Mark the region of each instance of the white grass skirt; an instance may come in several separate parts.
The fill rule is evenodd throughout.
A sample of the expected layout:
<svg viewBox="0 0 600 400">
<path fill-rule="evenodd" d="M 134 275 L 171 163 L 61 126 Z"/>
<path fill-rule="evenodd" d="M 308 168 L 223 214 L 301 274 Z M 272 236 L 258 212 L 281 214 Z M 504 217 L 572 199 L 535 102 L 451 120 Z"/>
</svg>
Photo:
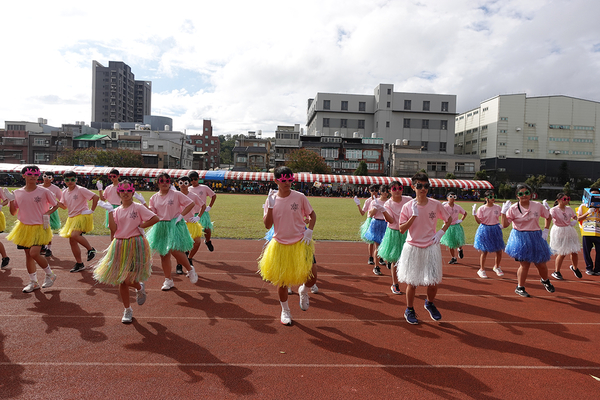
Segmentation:
<svg viewBox="0 0 600 400">
<path fill-rule="evenodd" d="M 559 255 L 569 255 L 573 253 L 577 253 L 581 247 L 581 243 L 577 232 L 572 226 L 561 227 L 553 225 L 550 232 L 550 246 L 553 253 Z"/>
<path fill-rule="evenodd" d="M 432 245 L 425 248 L 421 248 L 405 243 L 397 267 L 397 277 L 399 282 L 403 282 L 413 286 L 431 286 L 441 283 L 442 279 L 442 261 L 441 248 L 439 244 Z"/>
</svg>

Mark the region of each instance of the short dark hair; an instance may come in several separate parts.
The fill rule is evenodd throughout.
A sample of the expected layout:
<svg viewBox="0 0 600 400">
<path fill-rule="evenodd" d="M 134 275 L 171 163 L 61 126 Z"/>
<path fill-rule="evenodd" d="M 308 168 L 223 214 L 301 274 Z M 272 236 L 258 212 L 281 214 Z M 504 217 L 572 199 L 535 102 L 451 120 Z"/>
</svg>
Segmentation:
<svg viewBox="0 0 600 400">
<path fill-rule="evenodd" d="M 189 176 L 190 180 L 195 179 L 199 179 L 199 175 L 198 172 L 194 171 L 190 171 L 188 174 L 188 178 Z"/>
<path fill-rule="evenodd" d="M 422 181 L 429 182 L 429 178 L 427 174 L 423 172 L 417 172 L 411 179 L 411 181 L 414 185 L 417 181 Z"/>
<path fill-rule="evenodd" d="M 447 193 L 446 196 L 447 197 L 451 195 L 452 195 L 456 196 L 455 192 L 451 191 Z"/>
<path fill-rule="evenodd" d="M 369 187 L 369 191 L 378 191 L 379 189 L 379 185 L 375 184 L 371 184 Z"/>
<path fill-rule="evenodd" d="M 158 180 L 165 177 L 169 179 L 170 181 L 171 179 L 171 178 L 169 174 L 165 172 L 163 172 L 159 174 L 156 178 Z"/>
<path fill-rule="evenodd" d="M 26 165 L 28 166 L 24 166 L 21 171 L 21 174 L 24 174 L 29 171 L 40 171 L 39 167 L 35 165 Z"/>
<path fill-rule="evenodd" d="M 403 186 L 400 181 L 395 180 L 393 181 L 389 184 L 390 188 L 394 186 L 398 186 L 401 187 Z"/>
<path fill-rule="evenodd" d="M 44 175 L 51 177 L 54 177 L 54 172 L 50 171 L 44 171 L 43 174 Z"/>
<path fill-rule="evenodd" d="M 113 169 L 108 173 L 111 174 L 120 175 L 119 171 L 117 169 Z"/>
<path fill-rule="evenodd" d="M 389 185 L 385 184 L 382 184 L 380 187 L 380 192 L 385 193 L 389 193 L 390 189 Z"/>
<path fill-rule="evenodd" d="M 277 179 L 281 178 L 282 175 L 293 175 L 293 172 L 289 167 L 285 166 L 280 166 L 274 170 L 274 175 L 275 179 Z"/>
<path fill-rule="evenodd" d="M 525 189 L 529 190 L 531 194 L 533 194 L 533 190 L 532 189 L 528 184 L 524 183 L 519 183 L 518 185 L 517 183 L 515 194 L 517 194 L 521 189 Z"/>
<path fill-rule="evenodd" d="M 178 180 L 187 181 L 185 182 L 190 182 L 190 178 L 187 176 L 181 176 L 183 177 L 179 177 Z"/>
<path fill-rule="evenodd" d="M 63 176 L 64 178 L 69 177 L 77 177 L 77 174 L 73 171 L 68 171 L 63 174 Z"/>
</svg>

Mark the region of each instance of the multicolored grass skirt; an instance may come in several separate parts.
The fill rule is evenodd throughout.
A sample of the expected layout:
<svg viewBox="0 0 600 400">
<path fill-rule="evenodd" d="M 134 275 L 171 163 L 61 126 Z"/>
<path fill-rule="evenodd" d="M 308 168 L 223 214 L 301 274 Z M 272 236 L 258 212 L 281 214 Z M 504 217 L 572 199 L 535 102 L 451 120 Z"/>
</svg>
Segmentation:
<svg viewBox="0 0 600 400">
<path fill-rule="evenodd" d="M 55 210 L 50 216 L 50 226 L 52 230 L 59 230 L 61 227 L 61 223 L 59 215 L 58 210 Z"/>
<path fill-rule="evenodd" d="M 95 280 L 101 283 L 113 285 L 118 285 L 125 282 L 130 283 L 146 281 L 151 276 L 152 256 L 151 249 L 147 240 L 143 235 L 138 236 L 126 239 L 114 239 L 109 246 L 104 255 L 94 267 L 93 275 Z"/>
<path fill-rule="evenodd" d="M 370 241 L 365 238 L 365 235 L 368 230 L 372 220 L 371 216 L 370 218 L 369 216 L 361 226 L 359 231 L 361 240 L 369 244 L 373 244 L 375 242 Z"/>
<path fill-rule="evenodd" d="M 105 210 L 105 220 L 104 224 L 107 229 L 109 226 L 109 214 L 108 210 Z M 112 204 L 113 209 L 115 209 L 119 207 L 121 205 L 116 205 Z"/>
<path fill-rule="evenodd" d="M 455 249 L 461 247 L 465 244 L 466 239 L 465 238 L 464 230 L 460 223 L 454 225 L 450 225 L 442 237 L 439 243 L 449 247 L 447 248 Z"/>
<path fill-rule="evenodd" d="M 290 286 L 303 284 L 312 277 L 312 269 L 314 257 L 314 240 L 308 245 L 301 241 L 294 244 L 282 244 L 272 239 L 264 249 L 258 261 L 258 271 L 262 278 L 276 286 Z"/>
<path fill-rule="evenodd" d="M 1 210 L 0 213 L 0 233 L 5 231 L 6 227 L 6 219 L 4 214 Z"/>
<path fill-rule="evenodd" d="M 93 214 L 80 214 L 74 217 L 68 217 L 66 222 L 62 229 L 59 231 L 59 235 L 64 238 L 70 238 L 73 231 L 79 231 L 83 233 L 91 232 L 94 228 Z"/>
<path fill-rule="evenodd" d="M 510 234 L 505 250 L 506 254 L 518 261 L 532 262 L 536 264 L 549 261 L 551 257 L 551 251 L 549 245 L 542 237 L 542 230 L 532 231 L 519 231 L 513 228 Z"/>
<path fill-rule="evenodd" d="M 480 224 L 476 232 L 474 242 L 474 248 L 479 251 L 484 252 L 495 252 L 504 250 L 505 247 L 502 230 L 500 224 L 492 225 L 488 225 Z"/>
<path fill-rule="evenodd" d="M 365 239 L 373 242 L 379 244 L 381 243 L 387 227 L 387 222 L 384 220 L 379 220 L 373 218 L 369 227 L 365 235 Z"/>
<path fill-rule="evenodd" d="M 392 229 L 388 227 L 380 245 L 378 248 L 378 256 L 382 258 L 388 262 L 394 262 L 398 261 L 401 255 L 403 247 L 407 237 L 407 233 L 402 234 L 399 230 Z"/>
<path fill-rule="evenodd" d="M 205 211 L 201 217 L 200 221 L 199 221 L 203 229 L 210 229 L 212 232 L 213 228 L 213 224 L 210 218 L 210 213 Z"/>
<path fill-rule="evenodd" d="M 442 279 L 442 263 L 441 248 L 439 244 L 432 245 L 425 248 L 421 248 L 405 243 L 397 267 L 397 277 L 399 282 L 404 282 L 413 286 L 429 286 L 441 283 Z"/>
<path fill-rule="evenodd" d="M 52 241 L 52 231 L 50 227 L 44 229 L 43 224 L 35 225 L 28 225 L 22 224 L 19 220 L 17 222 L 11 231 L 7 236 L 7 240 L 11 241 L 16 245 L 26 248 L 30 248 L 34 246 L 39 246 L 46 245 Z"/>
<path fill-rule="evenodd" d="M 187 227 L 191 237 L 194 239 L 201 237 L 202 237 L 203 233 L 203 228 L 201 224 L 197 222 L 186 222 Z"/>
<path fill-rule="evenodd" d="M 183 220 L 176 222 L 177 217 L 169 221 L 160 221 L 152 226 L 147 233 L 147 238 L 151 248 L 157 252 L 163 257 L 171 251 L 180 251 L 184 252 L 189 251 L 193 248 L 194 243 L 186 224 Z"/>
</svg>

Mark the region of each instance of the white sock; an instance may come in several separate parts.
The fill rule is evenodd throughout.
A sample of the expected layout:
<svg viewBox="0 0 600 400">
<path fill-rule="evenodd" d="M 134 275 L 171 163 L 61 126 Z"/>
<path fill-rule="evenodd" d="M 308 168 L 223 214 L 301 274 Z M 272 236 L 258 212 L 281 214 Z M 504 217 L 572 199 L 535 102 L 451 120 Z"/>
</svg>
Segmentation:
<svg viewBox="0 0 600 400">
<path fill-rule="evenodd" d="M 52 271 L 49 265 L 45 268 L 43 268 L 44 272 L 48 275 L 51 275 L 52 273 Z"/>
<path fill-rule="evenodd" d="M 51 250 L 51 244 L 47 245 L 46 244 L 46 248 L 49 250 Z"/>
<path fill-rule="evenodd" d="M 289 308 L 288 301 L 282 302 L 281 300 L 280 302 L 283 310 L 289 311 L 290 310 Z"/>
<path fill-rule="evenodd" d="M 35 272 L 31 274 L 29 274 L 30 278 L 30 281 L 35 282 L 37 282 L 37 273 Z"/>
<path fill-rule="evenodd" d="M 309 290 L 309 287 L 308 287 L 304 284 L 299 287 L 299 292 L 305 293 L 306 292 Z"/>
</svg>

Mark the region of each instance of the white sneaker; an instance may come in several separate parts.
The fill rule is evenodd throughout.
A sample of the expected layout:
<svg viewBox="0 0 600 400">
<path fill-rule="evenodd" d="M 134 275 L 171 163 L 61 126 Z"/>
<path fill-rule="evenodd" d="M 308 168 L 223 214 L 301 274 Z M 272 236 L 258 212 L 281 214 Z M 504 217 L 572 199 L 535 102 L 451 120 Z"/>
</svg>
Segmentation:
<svg viewBox="0 0 600 400">
<path fill-rule="evenodd" d="M 122 323 L 131 323 L 132 321 L 132 315 L 133 313 L 131 308 L 126 308 L 124 311 L 124 313 L 122 319 Z"/>
<path fill-rule="evenodd" d="M 317 294 L 319 290 L 316 284 L 312 286 L 311 289 L 311 293 L 316 294 Z"/>
<path fill-rule="evenodd" d="M 504 272 L 502 271 L 500 266 L 496 267 L 494 267 L 493 270 L 499 277 L 504 276 Z"/>
<path fill-rule="evenodd" d="M 198 279 L 198 276 L 194 268 L 192 268 L 186 275 L 189 279 L 192 284 L 193 284 L 197 283 Z"/>
<path fill-rule="evenodd" d="M 52 286 L 57 277 L 58 276 L 54 273 L 50 273 L 52 274 L 46 274 L 46 276 L 43 285 L 42 283 L 42 288 L 48 288 Z"/>
<path fill-rule="evenodd" d="M 142 282 L 140 282 L 141 289 L 140 290 L 136 290 L 136 298 L 137 304 L 141 306 L 142 305 L 145 303 L 147 295 L 146 295 L 144 283 Z"/>
<path fill-rule="evenodd" d="M 477 271 L 478 276 L 481 278 L 488 278 L 487 274 L 486 274 L 485 270 L 481 270 L 481 269 Z"/>
<path fill-rule="evenodd" d="M 292 325 L 292 321 L 291 314 L 290 310 L 282 310 L 281 317 L 281 322 L 283 325 L 290 326 Z"/>
<path fill-rule="evenodd" d="M 28 285 L 24 287 L 22 291 L 25 293 L 29 293 L 40 288 L 40 287 L 37 281 L 31 281 Z"/>
<path fill-rule="evenodd" d="M 288 286 L 287 289 L 288 296 L 289 294 L 293 294 L 293 292 L 292 288 Z"/>
<path fill-rule="evenodd" d="M 172 279 L 165 279 L 165 280 L 160 290 L 167 291 L 174 287 L 174 283 Z"/>
<path fill-rule="evenodd" d="M 304 284 L 300 286 L 298 291 L 299 295 L 299 300 L 300 308 L 304 311 L 308 310 L 309 306 L 309 290 Z"/>
</svg>

